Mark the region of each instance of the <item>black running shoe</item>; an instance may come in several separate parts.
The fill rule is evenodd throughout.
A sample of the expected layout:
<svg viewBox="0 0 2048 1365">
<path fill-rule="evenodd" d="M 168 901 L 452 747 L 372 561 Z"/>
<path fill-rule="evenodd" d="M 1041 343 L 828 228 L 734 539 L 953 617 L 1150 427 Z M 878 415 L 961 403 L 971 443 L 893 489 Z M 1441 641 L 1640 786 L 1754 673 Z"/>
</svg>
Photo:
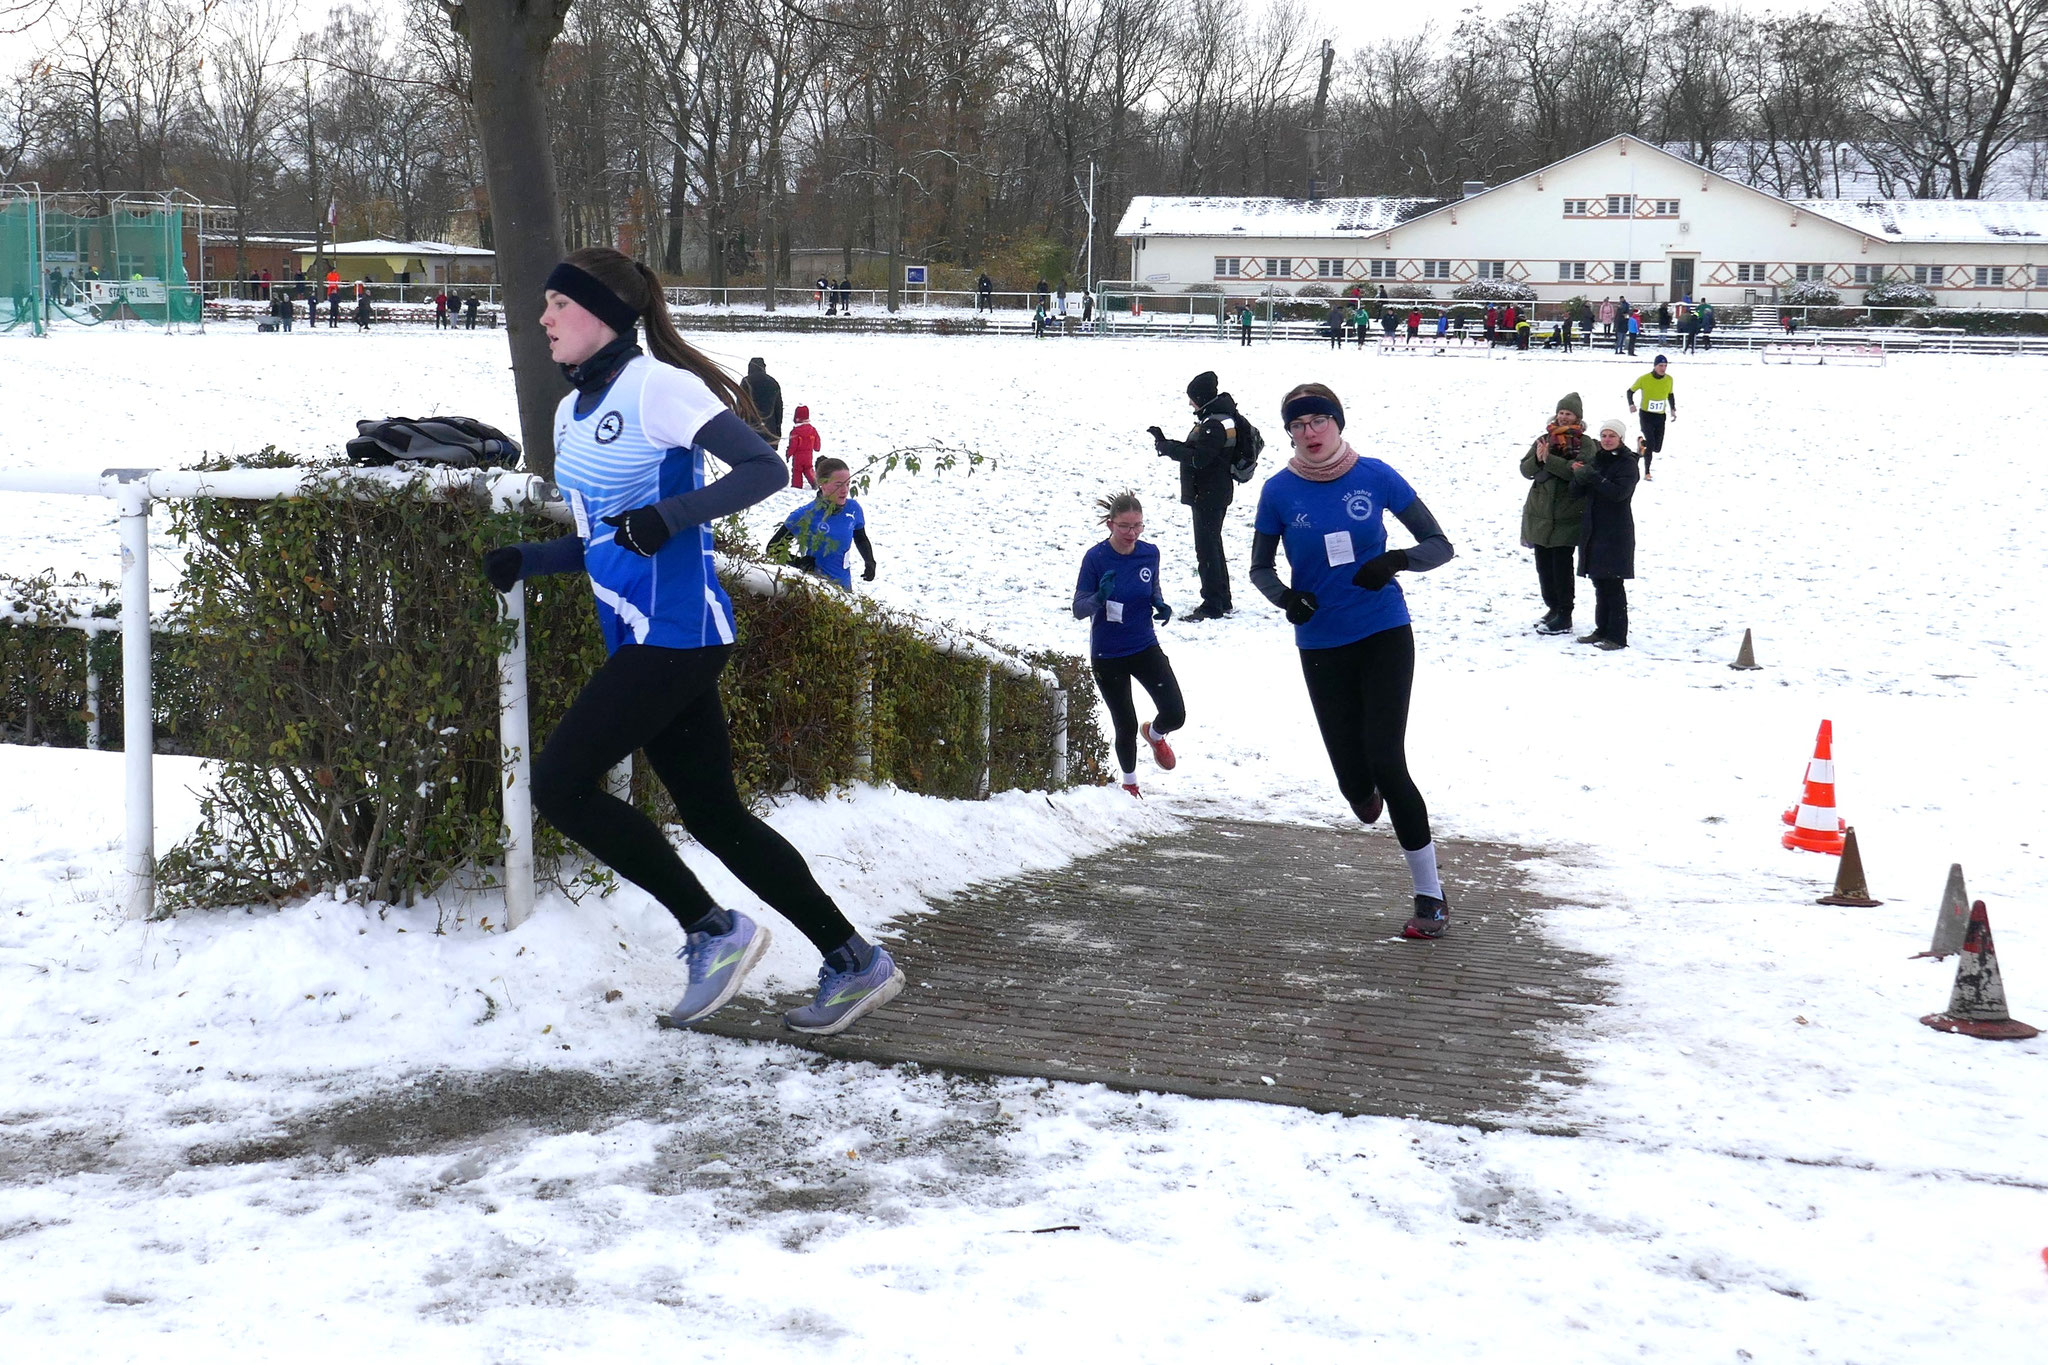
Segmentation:
<svg viewBox="0 0 2048 1365">
<path fill-rule="evenodd" d="M 1448 906 L 1443 898 L 1417 894 L 1414 899 L 1415 913 L 1407 922 L 1402 931 L 1404 937 L 1420 939 L 1435 939 L 1443 937 L 1448 925 Z"/>
<path fill-rule="evenodd" d="M 1536 625 L 1537 632 L 1548 635 L 1552 635 L 1569 633 L 1571 629 L 1571 622 L 1568 616 L 1561 617 L 1554 614 L 1545 618 Z"/>
</svg>

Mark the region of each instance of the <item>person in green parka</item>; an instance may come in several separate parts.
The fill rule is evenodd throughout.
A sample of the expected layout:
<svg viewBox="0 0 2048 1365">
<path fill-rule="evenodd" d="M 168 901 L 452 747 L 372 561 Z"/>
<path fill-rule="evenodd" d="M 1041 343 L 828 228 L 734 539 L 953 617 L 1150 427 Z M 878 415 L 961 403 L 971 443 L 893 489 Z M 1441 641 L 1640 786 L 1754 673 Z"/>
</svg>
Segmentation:
<svg viewBox="0 0 2048 1365">
<path fill-rule="evenodd" d="M 1554 418 L 1520 461 L 1521 474 L 1532 481 L 1523 509 L 1522 541 L 1533 550 L 1546 615 L 1535 625 L 1539 634 L 1568 634 L 1572 628 L 1575 588 L 1572 551 L 1581 539 L 1585 500 L 1572 494 L 1573 462 L 1591 464 L 1600 447 L 1585 431 L 1581 396 L 1573 391 L 1559 400 Z"/>
</svg>

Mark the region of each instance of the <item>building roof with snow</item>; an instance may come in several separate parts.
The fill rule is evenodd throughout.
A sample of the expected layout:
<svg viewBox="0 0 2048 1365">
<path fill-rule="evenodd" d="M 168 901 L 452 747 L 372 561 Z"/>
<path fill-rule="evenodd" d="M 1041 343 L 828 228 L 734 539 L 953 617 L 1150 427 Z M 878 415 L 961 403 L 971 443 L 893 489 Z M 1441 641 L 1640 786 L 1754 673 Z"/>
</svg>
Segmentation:
<svg viewBox="0 0 2048 1365">
<path fill-rule="evenodd" d="M 326 254 L 337 256 L 398 257 L 465 257 L 487 259 L 494 258 L 495 252 L 489 249 L 431 241 L 397 241 L 386 239 L 364 239 L 356 241 L 332 243 L 326 249 Z M 310 243 L 302 254 L 312 254 Z"/>
<path fill-rule="evenodd" d="M 1138 196 L 1133 199 L 1115 231 L 1118 236 L 1283 238 L 1326 238 L 1347 233 L 1370 235 L 1437 208 L 1446 200 L 1399 197 L 1334 198 L 1314 200 L 1268 197 Z"/>
<path fill-rule="evenodd" d="M 1863 232 L 1877 239 L 1901 242 L 1966 244 L 2048 242 L 2048 200 L 1860 200 L 1793 200 L 1795 206 Z"/>
</svg>

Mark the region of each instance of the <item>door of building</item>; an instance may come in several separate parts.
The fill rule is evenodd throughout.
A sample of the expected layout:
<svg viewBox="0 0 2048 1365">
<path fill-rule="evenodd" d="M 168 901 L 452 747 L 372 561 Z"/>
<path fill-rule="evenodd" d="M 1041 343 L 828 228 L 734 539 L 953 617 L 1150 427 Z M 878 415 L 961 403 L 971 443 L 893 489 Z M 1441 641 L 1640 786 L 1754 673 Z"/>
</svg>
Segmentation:
<svg viewBox="0 0 2048 1365">
<path fill-rule="evenodd" d="M 1692 296 L 1694 291 L 1694 272 L 1696 257 L 1670 257 L 1669 261 L 1670 299 L 1674 301 L 1684 300 Z"/>
</svg>

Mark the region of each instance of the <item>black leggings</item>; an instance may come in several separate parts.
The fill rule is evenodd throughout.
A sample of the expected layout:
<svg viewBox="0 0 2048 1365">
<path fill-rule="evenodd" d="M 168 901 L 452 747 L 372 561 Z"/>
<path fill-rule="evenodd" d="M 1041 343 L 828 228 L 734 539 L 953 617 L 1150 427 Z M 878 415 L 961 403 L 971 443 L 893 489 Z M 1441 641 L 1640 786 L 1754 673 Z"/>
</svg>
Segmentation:
<svg viewBox="0 0 2048 1365">
<path fill-rule="evenodd" d="M 1414 638 L 1411 626 L 1403 625 L 1340 647 L 1301 650 L 1303 672 L 1314 711 L 1342 793 L 1362 820 L 1374 789 L 1382 795 L 1402 849 L 1414 851 L 1432 842 L 1426 803 L 1407 770 L 1405 755 L 1405 731 L 1414 671 Z"/>
<path fill-rule="evenodd" d="M 1165 734 L 1183 726 L 1186 719 L 1183 697 L 1169 661 L 1157 643 L 1136 654 L 1111 658 L 1095 657 L 1091 659 L 1098 689 L 1110 711 L 1114 729 L 1114 749 L 1123 774 L 1135 771 L 1138 722 L 1131 687 L 1133 679 L 1142 685 L 1158 710 L 1153 733 Z"/>
<path fill-rule="evenodd" d="M 716 686 L 731 646 L 682 649 L 629 645 L 618 650 L 584 687 L 534 762 L 533 796 L 536 807 L 551 824 L 662 903 L 686 929 L 718 908 L 652 820 L 602 787 L 607 772 L 639 748 L 670 793 L 685 829 L 760 898 L 790 921 L 825 954 L 845 944 L 856 932 L 816 881 L 799 851 L 747 809 L 734 784 L 729 733 Z"/>
</svg>

